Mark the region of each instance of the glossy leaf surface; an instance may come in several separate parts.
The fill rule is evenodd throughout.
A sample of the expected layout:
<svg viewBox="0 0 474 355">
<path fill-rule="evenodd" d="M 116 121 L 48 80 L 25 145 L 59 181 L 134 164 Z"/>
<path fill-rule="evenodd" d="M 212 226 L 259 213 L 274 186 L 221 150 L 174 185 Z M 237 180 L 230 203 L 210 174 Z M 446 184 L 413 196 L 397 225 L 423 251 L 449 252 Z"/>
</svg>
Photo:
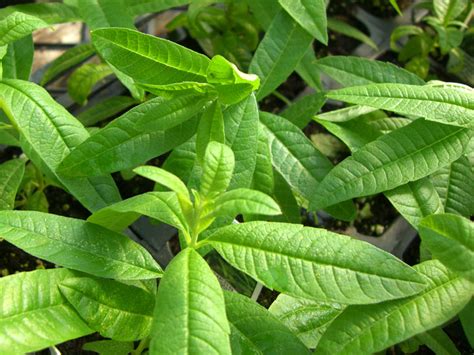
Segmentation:
<svg viewBox="0 0 474 355">
<path fill-rule="evenodd" d="M 297 297 L 302 297 L 321 301 L 354 304 L 376 303 L 385 300 L 409 296 L 418 293 L 426 287 L 424 279 L 414 270 L 389 254 L 362 242 L 321 229 L 309 228 L 298 225 L 279 223 L 251 222 L 243 224 L 225 227 L 215 232 L 208 240 L 214 247 L 231 265 L 250 275 L 269 288 Z"/>
<path fill-rule="evenodd" d="M 58 285 L 63 281 L 76 275 L 67 269 L 52 269 L 25 272 L 0 278 L 0 328 L 1 333 L 0 342 L 0 351 L 4 354 L 14 354 L 38 351 L 49 346 L 87 335 L 93 332 L 84 322 L 60 293 Z"/>
<path fill-rule="evenodd" d="M 369 85 L 342 89 L 330 92 L 327 96 L 332 99 L 338 100 L 355 104 L 365 105 L 398 113 L 403 115 L 424 117 L 429 120 L 438 121 L 444 123 L 469 127 L 473 125 L 474 119 L 474 96 L 472 91 L 461 90 L 456 88 L 412 85 L 388 84 L 373 84 Z"/>
<path fill-rule="evenodd" d="M 210 142 L 206 150 L 202 169 L 203 171 L 201 179 L 200 190 L 201 194 L 204 196 L 214 197 L 224 192 L 229 185 L 234 167 L 234 156 L 232 150 L 227 146 L 223 144 L 215 142 Z"/>
<path fill-rule="evenodd" d="M 189 81 L 206 82 L 206 73 L 210 60 L 205 56 L 167 40 L 128 29 L 111 28 L 107 29 L 99 29 L 92 32 L 92 40 L 95 47 L 104 59 L 122 72 L 134 78 L 137 82 L 153 84 L 168 84 Z"/>
<path fill-rule="evenodd" d="M 273 215 L 277 215 L 281 213 L 280 207 L 278 205 L 271 197 L 259 191 L 243 188 L 236 189 L 226 192 L 216 198 L 215 205 L 212 215 L 215 216 L 227 216 L 234 217 L 240 214 L 250 214 Z"/>
<path fill-rule="evenodd" d="M 187 248 L 179 253 L 168 266 L 160 284 L 157 296 L 152 330 L 151 353 L 170 354 L 181 354 L 200 353 L 204 354 L 215 353 L 230 354 L 230 348 L 229 335 L 230 331 L 226 316 L 224 297 L 221 287 L 214 274 L 202 257 L 195 250 Z"/>
<path fill-rule="evenodd" d="M 23 177 L 25 169 L 25 162 L 20 159 L 15 159 L 6 162 L 0 165 L 0 210 L 12 210 L 15 206 L 15 198 Z"/>
<path fill-rule="evenodd" d="M 474 282 L 474 269 L 472 266 L 474 263 L 474 223 L 468 219 L 454 214 L 440 214 L 438 215 L 432 215 L 425 218 L 421 221 L 419 231 L 424 245 L 428 248 L 435 258 L 439 259 L 444 264 L 453 271 L 461 275 Z"/>
<path fill-rule="evenodd" d="M 112 69 L 106 64 L 84 64 L 71 75 L 68 80 L 68 92 L 71 98 L 78 104 L 83 105 L 87 102 L 87 98 L 92 91 L 93 87 L 103 79 L 113 73 Z"/>
<path fill-rule="evenodd" d="M 76 310 L 89 327 L 99 332 L 102 336 L 116 340 L 129 341 L 141 339 L 149 335 L 152 321 L 154 302 L 154 295 L 140 288 L 112 280 L 84 277 L 69 278 L 61 282 L 59 286 L 62 293 Z"/>
<path fill-rule="evenodd" d="M 458 159 L 463 152 L 470 138 L 469 129 L 427 121 L 420 119 L 402 128 L 381 137 L 361 148 L 334 168 L 317 187 L 312 200 L 312 206 L 324 207 L 356 197 L 370 195 L 392 189 L 427 176 L 439 169 Z"/>
<path fill-rule="evenodd" d="M 417 271 L 423 274 L 429 282 L 429 286 L 419 294 L 408 298 L 371 305 L 350 306 L 332 323 L 319 344 L 318 351 L 323 354 L 345 353 L 349 354 L 374 353 L 383 350 L 412 336 L 438 326 L 449 320 L 457 314 L 471 298 L 473 287 L 468 281 L 450 272 L 437 261 L 430 261 L 416 266 Z"/>
<path fill-rule="evenodd" d="M 296 336 L 272 314 L 268 310 L 246 297 L 232 292 L 224 292 L 227 315 L 231 328 L 231 338 L 232 354 L 309 354 L 310 352 Z"/>
<path fill-rule="evenodd" d="M 95 276 L 128 280 L 145 279 L 160 277 L 162 272 L 159 266 L 145 249 L 124 235 L 116 233 L 97 225 L 76 219 L 38 212 L 28 211 L 0 211 L 0 237 L 6 240 L 30 254 L 62 266 L 89 273 Z"/>
</svg>

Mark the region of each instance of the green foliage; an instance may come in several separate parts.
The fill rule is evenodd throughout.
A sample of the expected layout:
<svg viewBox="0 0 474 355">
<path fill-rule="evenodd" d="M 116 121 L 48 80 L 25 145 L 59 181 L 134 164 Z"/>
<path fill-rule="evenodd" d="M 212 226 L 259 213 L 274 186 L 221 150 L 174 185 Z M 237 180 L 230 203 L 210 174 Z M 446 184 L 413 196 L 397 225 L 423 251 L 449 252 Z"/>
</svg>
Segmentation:
<svg viewBox="0 0 474 355">
<path fill-rule="evenodd" d="M 471 5 L 465 0 L 433 0 L 432 17 L 425 17 L 426 28 L 408 25 L 395 30 L 391 43 L 408 70 L 380 61 L 348 56 L 322 56 L 328 29 L 357 39 L 375 48 L 369 37 L 346 23 L 327 17 L 324 1 L 248 0 L 233 1 L 145 0 L 66 0 L 62 3 L 29 4 L 0 8 L 0 143 L 18 147 L 0 151 L 0 238 L 36 258 L 40 258 L 62 268 L 21 273 L 0 278 L 0 353 L 29 353 L 95 332 L 106 339 L 85 344 L 83 349 L 105 354 L 172 354 L 209 353 L 238 354 L 377 353 L 397 345 L 407 353 L 424 344 L 437 353 L 458 353 L 455 345 L 441 327 L 458 317 L 468 339 L 472 341 L 473 247 L 472 223 L 474 186 L 472 177 L 474 101 L 472 88 L 454 83 L 426 82 L 410 70 L 427 76 L 428 55 L 456 55 L 453 67 L 465 61 L 459 46 L 466 33 Z M 114 74 L 131 95 L 102 97 L 100 102 L 85 107 L 76 119 L 44 89 L 28 81 L 34 54 L 32 31 L 79 19 L 89 25 L 92 42 L 71 48 L 51 64 L 40 81 L 44 86 L 74 68 L 67 85 L 72 100 L 85 105 L 97 81 Z M 367 212 L 392 215 L 372 200 L 383 192 L 395 209 L 419 232 L 422 240 L 420 259 L 434 259 L 411 267 L 390 253 L 349 236 L 363 222 L 374 228 Z M 162 251 L 151 253 L 128 237 L 138 231 L 133 225 L 141 216 L 176 229 L 180 250 L 165 269 L 153 259 Z M 134 25 L 138 16 L 189 4 L 167 27 L 179 35 L 184 27 L 200 49 L 196 51 L 168 40 L 139 32 Z M 292 85 L 277 90 L 294 71 L 314 92 L 290 92 Z M 278 294 L 268 310 L 255 302 L 261 285 Z M 45 213 L 49 209 L 76 216 L 75 199 L 92 213 L 87 220 Z M 344 87 L 329 92 L 319 73 L 325 73 Z M 64 188 L 67 203 L 60 207 L 49 186 Z M 222 290 L 230 288 L 227 281 L 249 294 L 257 282 L 252 298 Z M 322 138 L 330 137 L 338 149 L 324 149 Z M 155 184 L 155 191 L 143 191 L 143 177 Z M 128 198 L 122 201 L 111 172 L 123 188 Z M 388 250 L 389 233 L 374 241 Z M 272 106 L 271 93 L 287 106 L 282 109 Z M 161 244 L 159 233 L 146 242 L 152 247 Z M 271 300 L 266 289 L 259 300 L 268 306 Z M 408 41 L 402 49 L 398 40 L 408 36 Z M 418 256 L 417 246 L 409 253 Z M 2 274 L 17 270 L 1 269 Z"/>
</svg>

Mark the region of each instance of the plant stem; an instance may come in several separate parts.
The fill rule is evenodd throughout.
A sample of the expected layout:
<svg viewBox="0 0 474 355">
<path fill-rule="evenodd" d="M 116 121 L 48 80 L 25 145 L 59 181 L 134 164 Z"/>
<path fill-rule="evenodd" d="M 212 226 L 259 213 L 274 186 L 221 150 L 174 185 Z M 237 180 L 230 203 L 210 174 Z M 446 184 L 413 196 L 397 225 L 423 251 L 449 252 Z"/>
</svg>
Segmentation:
<svg viewBox="0 0 474 355">
<path fill-rule="evenodd" d="M 142 354 L 143 351 L 149 346 L 150 340 L 148 337 L 143 339 L 142 339 L 136 349 L 131 352 L 132 355 L 138 355 Z"/>
<path fill-rule="evenodd" d="M 291 101 L 282 94 L 275 90 L 272 94 L 287 105 L 290 106 L 292 104 Z"/>
</svg>

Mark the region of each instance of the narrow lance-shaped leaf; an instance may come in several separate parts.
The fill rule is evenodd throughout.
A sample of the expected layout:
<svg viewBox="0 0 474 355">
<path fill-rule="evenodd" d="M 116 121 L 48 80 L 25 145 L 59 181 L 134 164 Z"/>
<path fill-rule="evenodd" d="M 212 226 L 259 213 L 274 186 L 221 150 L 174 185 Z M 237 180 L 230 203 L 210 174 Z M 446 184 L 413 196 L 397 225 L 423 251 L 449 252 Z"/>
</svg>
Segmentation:
<svg viewBox="0 0 474 355">
<path fill-rule="evenodd" d="M 0 237 L 8 241 L 28 253 L 56 264 L 102 277 L 129 280 L 156 278 L 161 276 L 161 270 L 159 266 L 145 249 L 124 235 L 116 233 L 97 225 L 81 220 L 33 211 L 0 211 Z"/>
<path fill-rule="evenodd" d="M 98 103 L 93 106 L 88 108 L 80 113 L 76 118 L 85 126 L 92 126 L 102 121 L 120 113 L 124 111 L 130 107 L 138 103 L 136 99 L 126 96 L 113 96 Z"/>
<path fill-rule="evenodd" d="M 92 30 L 109 27 L 121 27 L 133 29 L 135 28 L 132 14 L 131 13 L 126 0 L 81 0 L 78 7 L 78 11 L 84 21 L 89 27 Z"/>
<path fill-rule="evenodd" d="M 4 354 L 14 354 L 38 351 L 47 347 L 73 339 L 84 336 L 93 332 L 84 322 L 61 295 L 58 286 L 60 282 L 76 275 L 67 269 L 38 270 L 30 272 L 24 272 L 0 278 L 0 328 L 0 352 Z"/>
<path fill-rule="evenodd" d="M 15 198 L 20 185 L 23 178 L 25 167 L 25 162 L 20 159 L 15 159 L 6 162 L 0 165 L 0 210 L 10 210 L 14 208 L 15 204 Z"/>
<path fill-rule="evenodd" d="M 341 314 L 346 306 L 335 303 L 323 303 L 308 299 L 292 297 L 281 293 L 268 309 L 274 315 L 300 338 L 308 348 L 314 349 L 326 330 L 334 319 Z"/>
<path fill-rule="evenodd" d="M 149 192 L 135 196 L 120 202 L 113 204 L 93 213 L 88 219 L 88 221 L 102 226 L 115 231 L 120 232 L 137 220 L 142 214 L 175 227 L 180 230 L 187 230 L 187 224 L 185 220 L 177 197 L 174 192 L 164 192 Z"/>
<path fill-rule="evenodd" d="M 290 14 L 290 16 L 315 38 L 322 43 L 326 45 L 328 40 L 327 29 L 326 8 L 326 4 L 324 0 L 278 0 L 279 4 Z"/>
<path fill-rule="evenodd" d="M 221 105 L 216 101 L 208 107 L 204 112 L 200 120 L 200 123 L 197 131 L 196 144 L 196 152 L 198 160 L 202 164 L 207 146 L 209 142 L 214 141 L 221 143 L 225 143 L 225 138 L 224 123 Z"/>
<path fill-rule="evenodd" d="M 45 85 L 52 80 L 65 71 L 80 63 L 84 61 L 95 53 L 95 50 L 92 44 L 80 44 L 67 50 L 60 56 L 51 62 L 47 68 L 41 80 L 41 85 Z"/>
<path fill-rule="evenodd" d="M 367 85 L 373 83 L 398 83 L 414 85 L 425 85 L 424 81 L 416 75 L 406 70 L 386 62 L 376 61 L 358 57 L 350 56 L 327 56 L 317 61 L 316 64 L 320 69 L 335 80 L 345 86 Z"/>
<path fill-rule="evenodd" d="M 303 133 L 300 129 L 286 120 L 278 116 L 267 113 L 261 112 L 260 117 L 261 126 L 268 139 L 270 147 L 272 162 L 276 170 L 280 173 L 290 186 L 308 200 L 312 197 L 316 187 L 323 179 L 333 167 L 331 163 L 323 154 L 319 152 Z M 345 220 L 351 220 L 355 215 L 355 207 L 348 202 L 338 206 L 332 206 L 326 210 L 336 217 Z"/>
<path fill-rule="evenodd" d="M 71 7 L 61 3 L 31 3 L 27 4 L 23 4 L 5 7 L 0 10 L 0 18 L 2 19 L 14 13 L 21 13 L 39 18 L 48 24 L 55 24 L 68 22 L 72 22 L 80 20 L 80 17 L 76 11 Z"/>
<path fill-rule="evenodd" d="M 5 45 L 29 35 L 34 31 L 41 28 L 48 27 L 48 23 L 34 16 L 18 12 L 15 12 L 0 20 L 0 46 Z"/>
<path fill-rule="evenodd" d="M 474 282 L 474 268 L 471 266 L 474 265 L 474 223 L 466 218 L 452 214 L 440 214 L 429 216 L 423 219 L 420 224 L 419 231 L 424 245 L 429 249 L 433 256 L 438 259 L 449 268 L 464 277 Z"/>
<path fill-rule="evenodd" d="M 211 215 L 215 217 L 220 216 L 226 216 L 235 217 L 240 214 L 279 215 L 281 211 L 277 203 L 269 196 L 259 191 L 243 188 L 236 189 L 226 192 L 216 198 L 214 208 Z"/>
<path fill-rule="evenodd" d="M 263 39 L 260 43 L 254 56 L 250 64 L 249 71 L 259 76 L 261 80 L 260 90 L 256 94 L 259 101 L 268 95 L 287 79 L 287 78 L 295 68 L 300 60 L 304 55 L 312 42 L 312 37 L 282 9 L 273 20 Z"/>
<path fill-rule="evenodd" d="M 73 176 L 82 175 L 99 175 L 109 172 L 113 172 L 134 167 L 162 154 L 183 143 L 193 135 L 196 129 L 197 121 L 196 115 L 202 110 L 203 106 L 201 96 L 187 95 L 170 100 L 159 98 L 152 99 L 130 110 L 110 123 L 79 146 L 62 162 L 60 170 L 65 174 Z M 152 123 L 159 128 L 155 131 L 146 126 L 147 122 Z M 140 122 L 143 128 L 137 127 Z"/>
<path fill-rule="evenodd" d="M 206 150 L 202 170 L 203 172 L 201 178 L 200 191 L 203 196 L 212 198 L 224 192 L 228 188 L 234 167 L 234 156 L 232 151 L 230 148 L 223 144 L 215 142 L 210 142 Z"/>
<path fill-rule="evenodd" d="M 179 253 L 168 266 L 159 286 L 154 314 L 151 338 L 150 352 L 163 354 L 218 353 L 231 354 L 229 338 L 230 331 L 226 316 L 224 297 L 219 282 L 207 264 L 195 250 L 188 248 Z"/>
<path fill-rule="evenodd" d="M 110 340 L 100 340 L 98 341 L 89 342 L 83 345 L 82 350 L 92 351 L 100 354 L 101 355 L 128 355 L 133 351 L 135 347 L 133 342 L 125 342 Z"/>
<path fill-rule="evenodd" d="M 75 148 L 89 137 L 89 133 L 65 108 L 60 105 L 43 89 L 35 84 L 17 80 L 3 80 L 0 84 L 0 106 L 8 116 L 20 133 L 20 140 L 22 149 L 41 171 L 54 181 L 59 182 L 87 208 L 92 211 L 97 210 L 111 203 L 115 203 L 121 199 L 117 187 L 110 176 L 103 176 L 91 178 L 68 178 L 59 173 L 57 169 L 62 160 Z"/>
<path fill-rule="evenodd" d="M 206 73 L 210 60 L 205 56 L 167 40 L 128 29 L 112 28 L 108 29 L 99 29 L 92 32 L 92 40 L 95 47 L 104 59 L 125 74 L 134 78 L 137 82 L 153 84 L 168 84 L 189 81 L 206 82 Z"/>
<path fill-rule="evenodd" d="M 132 170 L 137 174 L 146 178 L 154 181 L 158 184 L 162 185 L 175 192 L 179 195 L 189 198 L 189 193 L 187 188 L 183 181 L 180 178 L 164 169 L 153 166 L 142 166 Z"/>
<path fill-rule="evenodd" d="M 365 353 L 369 354 L 378 352 L 420 333 L 441 325 L 453 318 L 467 303 L 471 299 L 473 290 L 472 283 L 448 271 L 443 265 L 436 261 L 429 261 L 416 266 L 416 270 L 424 275 L 429 284 L 421 293 L 410 297 L 398 300 L 385 302 L 374 305 L 365 305 L 349 306 L 330 326 L 321 340 L 317 349 L 321 354 L 334 354 L 338 353 L 357 354 Z"/>
<path fill-rule="evenodd" d="M 73 72 L 68 81 L 68 92 L 71 98 L 78 104 L 83 105 L 87 102 L 87 98 L 90 94 L 94 86 L 103 79 L 113 73 L 112 69 L 106 64 L 102 63 L 100 64 L 87 64 L 83 65 Z"/>
<path fill-rule="evenodd" d="M 438 121 L 444 123 L 469 127 L 473 125 L 474 119 L 474 98 L 473 91 L 465 90 L 461 90 L 457 88 L 428 86 L 390 84 L 371 84 L 373 85 L 360 86 L 342 89 L 331 92 L 327 94 L 328 98 L 356 104 L 365 105 L 398 113 L 403 115 L 424 117 L 429 120 Z"/>
<path fill-rule="evenodd" d="M 189 4 L 192 0 L 127 0 L 127 4 L 130 8 L 130 11 L 135 15 L 140 15 L 148 13 L 160 12 L 167 9 L 181 6 Z"/>
<path fill-rule="evenodd" d="M 154 295 L 138 287 L 111 280 L 87 277 L 78 277 L 76 278 L 68 278 L 60 283 L 59 289 L 88 325 L 103 336 L 114 340 L 129 341 L 141 339 L 149 335 L 153 316 Z"/>
<path fill-rule="evenodd" d="M 231 147 L 234 154 L 235 162 L 235 169 L 229 187 L 230 189 L 239 188 L 246 188 L 250 187 L 257 160 L 257 151 L 259 128 L 259 117 L 257 101 L 253 93 L 246 99 L 237 104 L 228 107 L 223 113 L 226 144 Z"/>
<path fill-rule="evenodd" d="M 338 20 L 334 18 L 327 18 L 327 26 L 329 30 L 357 40 L 369 46 L 374 50 L 378 50 L 377 44 L 368 36 L 363 32 L 356 27 L 346 22 Z"/>
<path fill-rule="evenodd" d="M 469 129 L 451 126 L 420 119 L 404 127 L 381 137 L 361 148 L 351 156 L 336 166 L 317 187 L 311 202 L 311 206 L 320 208 L 356 197 L 365 196 L 389 190 L 424 177 L 445 166 L 459 158 L 465 149 L 470 137 Z"/>
<path fill-rule="evenodd" d="M 232 292 L 224 292 L 227 315 L 231 329 L 231 345 L 233 354 L 307 354 L 311 353 L 304 345 L 293 333 L 265 308 L 246 297 Z"/>
<path fill-rule="evenodd" d="M 33 61 L 34 49 L 32 36 L 30 35 L 8 44 L 7 52 L 1 61 L 1 65 L 3 70 L 3 79 L 15 79 L 28 80 L 31 72 Z"/>
<path fill-rule="evenodd" d="M 461 354 L 453 342 L 447 334 L 440 328 L 436 328 L 417 335 L 414 339 L 418 340 L 432 350 L 435 354 L 440 355 L 459 355 Z"/>
<path fill-rule="evenodd" d="M 222 228 L 211 235 L 208 241 L 231 265 L 248 274 L 269 288 L 297 297 L 307 298 L 325 302 L 335 302 L 349 304 L 361 304 L 376 303 L 386 300 L 409 296 L 418 293 L 426 287 L 423 277 L 414 270 L 393 256 L 366 243 L 324 230 L 283 223 L 251 222 Z"/>
<path fill-rule="evenodd" d="M 312 120 L 313 116 L 317 114 L 325 102 L 324 94 L 320 93 L 310 94 L 299 99 L 286 108 L 280 115 L 301 129 L 307 126 L 308 123 Z"/>
<path fill-rule="evenodd" d="M 441 199 L 444 206 L 445 212 L 450 213 L 459 214 L 465 217 L 471 216 L 474 212 L 474 202 L 472 197 L 474 196 L 474 173 L 469 159 L 465 156 L 461 156 L 458 160 L 454 161 L 451 165 L 445 167 L 439 170 L 432 175 L 432 181 Z"/>
</svg>

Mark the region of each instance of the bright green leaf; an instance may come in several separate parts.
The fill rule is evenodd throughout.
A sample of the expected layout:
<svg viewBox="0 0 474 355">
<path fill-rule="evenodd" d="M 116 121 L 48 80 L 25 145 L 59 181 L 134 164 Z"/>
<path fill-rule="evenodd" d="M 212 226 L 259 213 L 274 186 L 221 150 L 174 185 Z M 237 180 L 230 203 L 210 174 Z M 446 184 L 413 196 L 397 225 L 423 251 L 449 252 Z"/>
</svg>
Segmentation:
<svg viewBox="0 0 474 355">
<path fill-rule="evenodd" d="M 19 12 L 15 12 L 0 20 L 0 46 L 2 46 L 23 38 L 24 37 L 31 34 L 35 30 L 49 26 L 49 24 L 42 20 L 34 16 Z"/>
<path fill-rule="evenodd" d="M 350 157 L 346 159 L 329 172 L 324 179 L 317 187 L 311 200 L 311 206 L 320 208 L 356 197 L 366 196 L 393 189 L 406 183 L 420 179 L 449 164 L 459 158 L 463 152 L 470 138 L 469 129 L 445 125 L 420 119 L 402 128 L 380 137 L 374 141 L 361 148 Z"/>
<path fill-rule="evenodd" d="M 236 189 L 226 192 L 216 198 L 212 213 L 213 217 L 222 216 L 226 216 L 235 217 L 240 214 L 279 215 L 281 211 L 277 203 L 269 196 L 259 191 L 243 188 Z"/>
<path fill-rule="evenodd" d="M 90 334 L 94 331 L 88 327 L 61 295 L 58 286 L 63 280 L 76 275 L 67 269 L 58 268 L 49 270 L 40 270 L 29 272 L 24 272 L 0 278 L 0 306 L 0 331 L 2 335 L 0 339 L 0 353 L 5 354 L 19 354 L 37 351 L 50 346 Z"/>
<path fill-rule="evenodd" d="M 273 315 L 266 309 L 243 295 L 231 292 L 224 292 L 227 315 L 231 328 L 231 338 L 232 354 L 309 354 L 310 352 L 298 338 Z"/>
<path fill-rule="evenodd" d="M 128 0 L 80 0 L 80 4 L 78 7 L 78 11 L 84 21 L 89 27 L 92 30 L 109 27 L 123 27 L 133 29 L 135 28 L 134 24 L 133 17 L 127 4 Z"/>
<path fill-rule="evenodd" d="M 193 353 L 206 354 L 214 353 L 230 354 L 229 327 L 226 317 L 224 297 L 220 284 L 211 269 L 198 253 L 192 249 L 188 248 L 179 253 L 168 266 L 159 286 L 154 314 L 150 352 L 162 354 L 189 354 Z"/>
<path fill-rule="evenodd" d="M 438 259 L 449 268 L 472 281 L 474 281 L 474 245 L 474 223 L 468 219 L 454 214 L 439 214 L 429 216 L 423 219 L 420 224 L 419 230 L 423 243 L 430 251 L 434 257 Z"/>
<path fill-rule="evenodd" d="M 231 149 L 227 146 L 223 144 L 215 142 L 210 142 L 207 147 L 204 158 L 203 168 L 202 166 L 203 173 L 201 178 L 200 191 L 202 195 L 210 198 L 217 196 L 225 191 L 228 187 L 231 180 L 235 162 L 234 159 L 234 155 Z"/>
<path fill-rule="evenodd" d="M 334 18 L 327 18 L 327 26 L 329 30 L 339 33 L 343 35 L 357 40 L 369 46 L 374 50 L 378 50 L 377 44 L 368 36 L 364 32 L 360 31 L 357 27 L 351 25 L 347 22 L 338 20 Z"/>
<path fill-rule="evenodd" d="M 213 233 L 208 240 L 212 245 L 231 265 L 248 274 L 269 288 L 297 297 L 307 298 L 325 302 L 335 302 L 347 304 L 361 304 L 376 303 L 386 300 L 409 296 L 418 293 L 426 287 L 425 281 L 418 273 L 395 257 L 366 243 L 322 229 L 310 228 L 292 224 L 259 222 L 251 222 L 222 228 Z"/>
<path fill-rule="evenodd" d="M 31 72 L 33 61 L 34 49 L 32 35 L 27 36 L 8 44 L 7 52 L 1 61 L 1 65 L 3 69 L 3 79 L 15 79 L 28 80 Z"/>
<path fill-rule="evenodd" d="M 4 163 L 0 165 L 0 210 L 12 210 L 15 206 L 15 198 L 19 188 L 24 175 L 25 167 L 25 162 L 20 159 L 14 159 Z"/>
<path fill-rule="evenodd" d="M 94 86 L 103 79 L 113 73 L 112 69 L 106 64 L 87 64 L 83 65 L 73 72 L 68 81 L 68 92 L 71 98 L 78 104 L 83 105 L 87 102 L 87 98 L 90 94 Z"/>
<path fill-rule="evenodd" d="M 6 240 L 28 253 L 61 266 L 89 273 L 95 276 L 128 280 L 145 279 L 160 277 L 162 272 L 159 266 L 145 249 L 124 235 L 116 233 L 97 225 L 81 220 L 33 211 L 0 211 L 0 237 Z"/>
<path fill-rule="evenodd" d="M 216 101 L 205 110 L 200 120 L 200 123 L 198 127 L 196 141 L 196 152 L 199 162 L 202 163 L 208 143 L 212 141 L 215 141 L 219 143 L 225 143 L 225 138 L 224 123 L 221 105 Z"/>
<path fill-rule="evenodd" d="M 76 118 L 85 126 L 92 126 L 115 115 L 124 111 L 133 105 L 138 104 L 136 100 L 130 97 L 126 96 L 113 96 L 100 102 L 80 113 Z"/>
<path fill-rule="evenodd" d="M 376 353 L 420 333 L 441 325 L 453 318 L 467 303 L 471 299 L 473 287 L 470 282 L 451 273 L 436 261 L 429 261 L 416 266 L 416 270 L 425 276 L 430 285 L 419 294 L 403 299 L 385 302 L 374 305 L 363 305 L 349 306 L 329 327 L 319 344 L 317 351 L 322 354 L 334 354 L 343 353 L 347 354 Z"/>
<path fill-rule="evenodd" d="M 152 321 L 155 300 L 153 295 L 140 288 L 122 283 L 117 281 L 87 277 L 80 277 L 76 278 L 69 278 L 61 282 L 59 286 L 62 293 L 76 310 L 89 327 L 100 333 L 102 336 L 116 340 L 129 341 L 141 339 L 149 335 Z"/>
</svg>

